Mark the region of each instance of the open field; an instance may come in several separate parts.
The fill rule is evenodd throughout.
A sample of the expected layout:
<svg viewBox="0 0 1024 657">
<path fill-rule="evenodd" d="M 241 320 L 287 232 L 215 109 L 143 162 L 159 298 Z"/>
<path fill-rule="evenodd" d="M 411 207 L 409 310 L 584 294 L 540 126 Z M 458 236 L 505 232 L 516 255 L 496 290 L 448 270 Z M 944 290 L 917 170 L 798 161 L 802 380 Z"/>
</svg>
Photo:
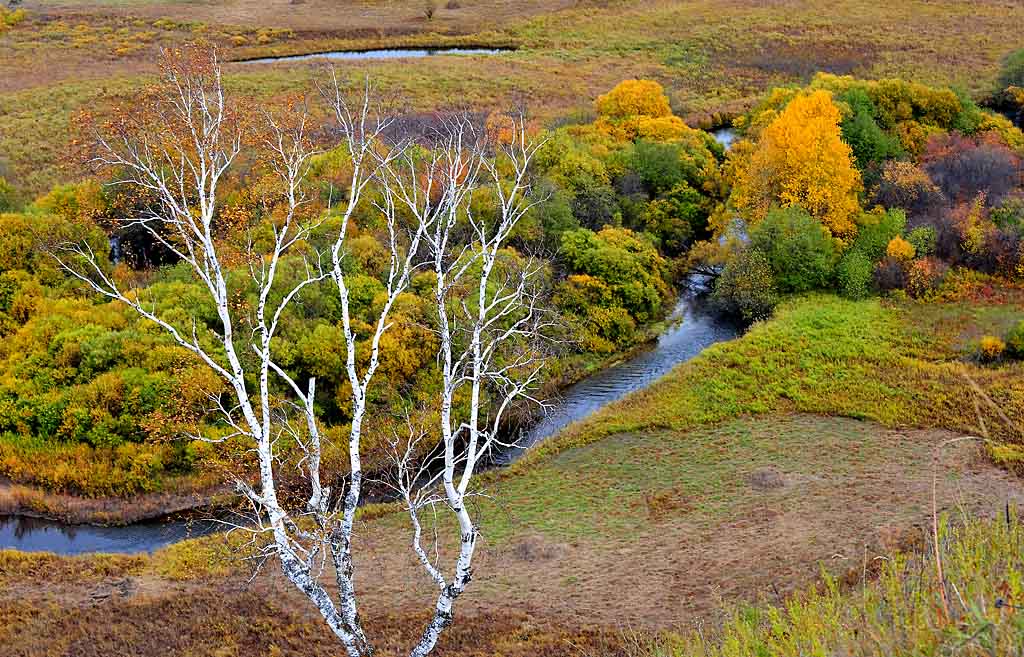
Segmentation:
<svg viewBox="0 0 1024 657">
<path fill-rule="evenodd" d="M 1001 57 L 1021 45 L 1018 26 L 1024 21 L 1024 8 L 1019 3 L 904 0 L 883 4 L 862 0 L 839 3 L 810 0 L 779 2 L 719 1 L 597 2 L 464 0 L 456 10 L 441 9 L 428 22 L 419 2 L 328 3 L 318 0 L 293 5 L 281 0 L 272 3 L 98 2 L 27 2 L 28 18 L 0 36 L 0 162 L 15 183 L 34 194 L 75 175 L 59 166 L 71 134 L 67 121 L 77 108 L 102 109 L 104 95 L 122 93 L 154 70 L 157 48 L 202 38 L 220 45 L 224 59 L 354 48 L 440 44 L 515 45 L 518 51 L 494 57 L 442 57 L 410 62 L 363 62 L 344 65 L 352 76 L 371 74 L 382 86 L 407 97 L 411 109 L 423 110 L 456 104 L 496 107 L 520 98 L 545 120 L 589 106 L 589 100 L 629 77 L 653 78 L 665 84 L 677 112 L 697 124 L 737 114 L 758 94 L 773 85 L 804 80 L 819 69 L 871 78 L 895 77 L 960 86 L 979 98 L 990 93 Z M 239 65 L 230 68 L 232 86 L 265 99 L 309 88 L 313 64 L 278 64 L 265 66 Z"/>
<path fill-rule="evenodd" d="M 920 548 L 930 512 L 933 448 L 955 434 L 939 431 L 892 432 L 869 422 L 812 416 L 787 416 L 729 422 L 712 429 L 619 436 L 561 454 L 526 477 L 512 478 L 500 485 L 501 506 L 487 510 L 483 521 L 485 546 L 473 591 L 460 604 L 458 624 L 441 651 L 458 648 L 457 654 L 523 654 L 548 646 L 546 654 L 573 654 L 573 645 L 618 641 L 625 630 L 688 630 L 699 620 L 716 627 L 723 610 L 741 601 L 776 600 L 817 580 L 821 566 L 855 584 L 864 565 L 896 549 Z M 172 646 L 181 654 L 210 655 L 238 654 L 272 642 L 284 655 L 299 654 L 305 640 L 316 646 L 309 654 L 331 654 L 332 640 L 302 600 L 274 573 L 246 586 L 243 575 L 195 576 L 168 566 L 188 545 L 148 558 L 109 558 L 80 570 L 89 559 L 60 559 L 56 567 L 41 556 L 12 557 L 0 565 L 0 612 L 7 620 L 3 638 L 17 655 L 57 655 L 73 646 L 99 656 L 121 648 L 145 656 L 147 645 Z M 432 589 L 425 577 L 412 586 L 399 575 L 415 566 L 403 550 L 406 537 L 398 518 L 371 522 L 360 540 L 370 551 L 362 565 L 365 614 L 373 631 L 395 630 L 389 641 L 395 649 L 410 638 Z M 977 448 L 959 443 L 940 451 L 938 497 L 942 509 L 984 517 L 999 514 L 1005 503 L 1024 503 L 1024 485 L 984 460 Z"/>
<path fill-rule="evenodd" d="M 474 588 L 459 605 L 459 623 L 442 648 L 461 654 L 621 654 L 624 637 L 634 631 L 717 627 L 727 609 L 742 601 L 776 601 L 818 579 L 822 566 L 849 584 L 859 584 L 878 557 L 899 549 L 921 549 L 930 520 L 934 476 L 937 506 L 956 524 L 964 517 L 992 517 L 1024 502 L 1024 486 L 1017 477 L 993 465 L 977 440 L 948 441 L 983 431 L 976 418 L 964 413 L 954 433 L 939 428 L 972 399 L 961 374 L 937 377 L 936 370 L 965 371 L 994 399 L 1011 406 L 1020 402 L 1020 364 L 980 367 L 965 359 L 980 333 L 997 330 L 1021 312 L 1019 291 L 1007 288 L 986 301 L 881 306 L 878 301 L 850 302 L 819 295 L 792 301 L 770 322 L 685 364 L 647 393 L 636 394 L 576 427 L 513 469 L 491 477 L 486 488 L 498 500 L 478 502 L 484 543 Z M 331 654 L 333 643 L 305 603 L 270 569 L 248 585 L 246 569 L 230 561 L 219 538 L 177 544 L 153 556 L 69 559 L 5 554 L 0 562 L 0 618 L 15 655 L 108 654 L 119 649 L 143 655 L 148 646 L 172 646 L 184 655 L 235 655 L 272 643 L 271 654 Z M 366 521 L 359 535 L 364 613 L 372 630 L 390 636 L 385 653 L 411 637 L 433 589 L 425 578 L 412 585 L 397 574 L 413 566 L 401 513 Z M 927 382 L 916 399 L 893 378 L 898 370 L 908 384 Z M 832 370 L 841 364 L 862 378 L 856 387 Z M 986 432 L 996 426 L 985 411 Z"/>
</svg>

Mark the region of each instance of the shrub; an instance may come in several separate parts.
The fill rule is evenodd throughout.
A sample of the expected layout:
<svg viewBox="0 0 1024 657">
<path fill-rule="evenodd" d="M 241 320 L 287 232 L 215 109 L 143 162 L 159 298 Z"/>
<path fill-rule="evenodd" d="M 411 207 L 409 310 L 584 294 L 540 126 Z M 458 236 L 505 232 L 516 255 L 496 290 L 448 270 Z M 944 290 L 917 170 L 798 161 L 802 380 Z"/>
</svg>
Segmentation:
<svg viewBox="0 0 1024 657">
<path fill-rule="evenodd" d="M 872 100 L 864 89 L 853 89 L 841 98 L 850 106 L 851 112 L 842 122 L 841 127 L 844 141 L 850 146 L 859 168 L 863 171 L 870 165 L 901 155 L 902 149 L 898 139 L 881 128 L 875 119 L 876 111 Z"/>
<path fill-rule="evenodd" d="M 1021 159 L 996 138 L 976 139 L 953 133 L 933 137 L 928 142 L 922 158 L 923 167 L 933 181 L 952 202 L 969 201 L 984 193 L 989 203 L 996 206 L 1018 184 Z"/>
<path fill-rule="evenodd" d="M 911 243 L 899 236 L 896 236 L 891 239 L 886 248 L 886 255 L 890 258 L 904 261 L 908 261 L 913 259 L 915 255 L 915 251 L 914 247 Z"/>
<path fill-rule="evenodd" d="M 610 120 L 621 120 L 636 117 L 649 117 L 654 118 L 672 116 L 671 108 L 663 87 L 656 81 L 631 79 L 621 82 L 609 92 L 598 97 L 594 106 L 600 116 Z"/>
<path fill-rule="evenodd" d="M 847 298 L 856 299 L 866 298 L 870 294 L 873 272 L 873 263 L 863 253 L 856 251 L 849 251 L 840 261 L 836 270 L 837 278 L 840 292 Z"/>
<path fill-rule="evenodd" d="M 1005 90 L 1009 87 L 1024 87 L 1024 48 L 1013 52 L 1004 59 L 1001 71 L 998 78 L 999 91 Z"/>
<path fill-rule="evenodd" d="M 917 256 L 929 256 L 935 253 L 937 241 L 937 232 L 933 226 L 919 226 L 908 233 L 906 240 L 912 245 Z"/>
<path fill-rule="evenodd" d="M 562 254 L 571 275 L 556 288 L 554 301 L 578 330 L 583 348 L 587 351 L 603 353 L 627 346 L 636 338 L 638 324 L 660 317 L 670 290 L 663 277 L 666 273 L 664 261 L 650 241 L 625 228 L 607 228 L 597 233 L 583 229 L 565 232 L 562 238 Z"/>
<path fill-rule="evenodd" d="M 949 268 L 945 263 L 933 256 L 916 260 L 906 269 L 906 291 L 912 296 L 918 298 L 926 296 L 941 285 Z"/>
<path fill-rule="evenodd" d="M 826 287 L 830 283 L 834 269 L 836 257 L 834 241 L 825 227 L 817 220 L 799 207 L 772 210 L 765 219 L 754 227 L 750 235 L 750 245 L 752 249 L 763 253 L 773 272 L 777 288 L 782 292 L 802 292 Z"/>
<path fill-rule="evenodd" d="M 886 257 L 876 265 L 874 273 L 874 281 L 877 288 L 883 291 L 902 290 L 907 286 L 907 271 L 905 262 L 894 258 Z"/>
<path fill-rule="evenodd" d="M 1024 321 L 1021 321 L 1013 327 L 1006 337 L 1006 349 L 1008 354 L 1013 357 L 1019 359 L 1024 359 Z"/>
<path fill-rule="evenodd" d="M 999 206 L 991 209 L 990 217 L 999 229 L 1015 229 L 1024 234 L 1024 195 L 1018 194 L 1006 197 Z"/>
<path fill-rule="evenodd" d="M 936 213 L 944 206 L 945 201 L 941 191 L 932 181 L 926 172 L 911 162 L 903 161 L 890 161 L 885 164 L 880 182 L 874 192 L 874 202 L 887 208 L 898 208 L 907 212 L 910 217 L 928 216 Z"/>
<path fill-rule="evenodd" d="M 1001 357 L 1006 349 L 1006 344 L 999 338 L 995 336 L 987 335 L 982 337 L 979 343 L 979 355 L 982 361 L 987 362 L 992 362 Z"/>
<path fill-rule="evenodd" d="M 664 253 L 670 256 L 676 256 L 683 252 L 686 246 L 696 238 L 704 236 L 707 230 L 709 213 L 703 196 L 686 183 L 682 182 L 661 198 L 655 200 L 648 204 L 642 215 L 643 228 L 657 239 Z"/>
<path fill-rule="evenodd" d="M 641 140 L 636 143 L 632 150 L 632 155 L 630 164 L 632 169 L 639 177 L 645 191 L 652 197 L 660 195 L 684 181 L 684 177 L 680 155 L 680 149 L 677 145 L 656 143 Z"/>
<path fill-rule="evenodd" d="M 745 321 L 750 322 L 768 318 L 778 303 L 778 295 L 774 284 L 772 268 L 763 253 L 749 248 L 741 253 L 725 267 L 717 280 L 711 302 L 721 311 L 734 316 L 740 317 Z"/>
<path fill-rule="evenodd" d="M 859 220 L 859 226 L 857 236 L 851 246 L 851 250 L 858 251 L 874 263 L 885 257 L 887 247 L 892 239 L 902 234 L 907 222 L 905 213 L 899 209 L 891 209 L 885 212 L 875 211 L 862 214 Z"/>
<path fill-rule="evenodd" d="M 15 189 L 4 177 L 0 176 L 0 213 L 12 212 L 16 210 L 18 205 Z"/>
<path fill-rule="evenodd" d="M 13 9 L 13 3 L 11 8 L 0 7 L 0 33 L 2 33 L 7 29 L 15 26 L 24 21 L 27 16 L 26 10 L 22 8 Z"/>
</svg>

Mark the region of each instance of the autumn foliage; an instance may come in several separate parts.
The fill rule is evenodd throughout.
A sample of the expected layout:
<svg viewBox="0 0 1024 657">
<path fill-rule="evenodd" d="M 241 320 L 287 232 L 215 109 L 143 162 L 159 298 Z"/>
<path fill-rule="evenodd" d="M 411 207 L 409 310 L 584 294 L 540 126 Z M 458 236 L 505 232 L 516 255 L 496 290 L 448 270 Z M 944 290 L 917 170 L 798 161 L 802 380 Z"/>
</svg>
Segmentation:
<svg viewBox="0 0 1024 657">
<path fill-rule="evenodd" d="M 756 222 L 764 218 L 772 205 L 791 206 L 799 205 L 824 224 L 836 238 L 849 238 L 857 231 L 853 218 L 859 208 L 857 194 L 862 186 L 860 174 L 854 166 L 850 147 L 842 141 L 840 128 L 841 114 L 828 91 L 816 91 L 795 97 L 774 121 L 763 130 L 758 143 L 749 160 L 739 165 L 732 199 L 735 206 Z"/>
</svg>

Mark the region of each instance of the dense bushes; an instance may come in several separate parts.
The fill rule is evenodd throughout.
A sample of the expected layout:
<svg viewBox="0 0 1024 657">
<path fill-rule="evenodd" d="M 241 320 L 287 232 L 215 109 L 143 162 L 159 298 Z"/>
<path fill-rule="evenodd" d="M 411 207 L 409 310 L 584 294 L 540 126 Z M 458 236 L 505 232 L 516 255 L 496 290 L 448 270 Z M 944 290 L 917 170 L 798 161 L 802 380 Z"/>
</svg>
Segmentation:
<svg viewBox="0 0 1024 657">
<path fill-rule="evenodd" d="M 664 304 L 671 294 L 666 279 L 666 264 L 652 243 L 627 229 L 608 227 L 598 232 L 582 229 L 564 233 L 562 245 L 562 255 L 571 274 L 556 290 L 555 301 L 580 330 L 579 338 L 586 350 L 604 353 L 628 346 L 635 340 L 637 326 L 660 317 L 664 310 Z"/>
<path fill-rule="evenodd" d="M 778 290 L 785 293 L 803 292 L 828 287 L 831 283 L 836 260 L 835 242 L 825 227 L 799 206 L 785 209 L 777 209 L 768 213 L 767 217 L 754 227 L 750 235 L 750 248 L 763 254 L 773 274 L 773 279 Z"/>
<path fill-rule="evenodd" d="M 997 80 L 998 90 L 1002 91 L 1012 87 L 1024 88 L 1024 48 L 1013 52 L 1005 58 L 999 75 Z"/>
<path fill-rule="evenodd" d="M 774 273 L 768 260 L 763 253 L 755 249 L 746 249 L 726 265 L 717 281 L 712 299 L 714 303 L 722 312 L 741 318 L 745 321 L 750 322 L 765 319 L 770 316 L 779 299 L 773 278 Z"/>
<path fill-rule="evenodd" d="M 1024 359 L 1024 320 L 1021 320 L 1008 334 L 1006 340 L 1006 345 L 1008 354 L 1017 359 Z"/>
<path fill-rule="evenodd" d="M 776 89 L 736 123 L 750 140 L 735 144 L 723 172 L 732 189 L 725 202 L 709 213 L 712 237 L 692 250 L 691 265 L 710 272 L 754 250 L 764 254 L 776 289 L 781 293 L 833 288 L 854 299 L 876 291 L 901 291 L 915 297 L 927 297 L 940 288 L 949 269 L 962 267 L 1011 278 L 1024 277 L 1024 135 L 1003 118 L 983 111 L 962 93 L 896 80 L 864 81 L 820 73 L 806 89 Z M 723 287 L 736 288 L 735 275 L 749 266 L 734 267 Z M 791 209 L 789 216 L 771 208 L 781 207 Z"/>
<path fill-rule="evenodd" d="M 186 335 L 194 333 L 205 347 L 217 353 L 218 315 L 188 269 L 123 220 L 147 209 L 151 199 L 92 181 L 56 187 L 18 214 L 0 212 L 0 407 L 0 431 L 32 440 L 31 449 L 9 442 L 0 473 L 26 481 L 87 494 L 151 490 L 136 481 L 147 476 L 154 487 L 162 474 L 186 470 L 196 461 L 183 432 L 216 434 L 223 429 L 208 412 L 222 385 L 199 362 L 125 308 L 87 293 L 76 279 L 65 276 L 41 246 L 84 237 L 103 261 L 103 270 L 126 289 L 135 289 Z M 532 164 L 538 202 L 520 224 L 502 261 L 514 262 L 523 251 L 552 253 L 544 280 L 565 320 L 564 342 L 589 357 L 628 348 L 647 334 L 641 329 L 665 316 L 677 267 L 668 259 L 683 255 L 694 241 L 708 237 L 708 216 L 726 192 L 719 172 L 725 153 L 709 134 L 691 128 L 674 115 L 659 84 L 643 80 L 623 83 L 596 101 L 596 121 L 551 130 Z M 281 365 L 297 381 L 316 376 L 320 416 L 331 431 L 345 425 L 350 403 L 337 298 L 326 286 L 309 285 L 282 319 L 275 345 Z M 378 385 L 369 400 L 380 413 L 391 413 L 414 402 L 436 383 L 430 313 L 432 282 L 419 275 L 392 311 L 393 324 L 383 339 Z M 368 320 L 379 302 L 388 257 L 380 242 L 384 234 L 369 203 L 357 210 L 345 245 L 353 326 L 361 343 L 369 338 Z M 260 201 L 263 167 L 256 162 L 244 181 L 228 182 L 214 225 L 227 250 L 234 240 L 267 241 L 272 235 L 273 210 Z M 323 233 L 337 228 L 338 181 L 348 165 L 340 151 L 327 151 L 311 160 L 310 211 L 323 213 L 325 223 L 283 259 L 277 271 L 283 283 L 306 276 L 302 251 L 323 242 Z M 234 303 L 251 308 L 257 304 L 247 265 L 240 257 L 226 272 Z M 470 202 L 478 216 L 492 215 L 497 201 L 492 193 L 480 192 Z M 34 474 L 30 462 L 49 448 L 58 471 L 40 466 Z M 92 453 L 97 459 L 91 474 L 75 480 L 69 470 L 90 471 L 82 462 Z M 14 209 L 11 193 L 2 187 L 2 210 Z M 357 359 L 368 359 L 368 350 L 357 349 Z"/>
<path fill-rule="evenodd" d="M 853 250 L 844 255 L 838 264 L 836 270 L 838 289 L 843 296 L 852 299 L 863 299 L 870 295 L 872 285 L 874 266 L 873 262 L 861 252 Z"/>
</svg>

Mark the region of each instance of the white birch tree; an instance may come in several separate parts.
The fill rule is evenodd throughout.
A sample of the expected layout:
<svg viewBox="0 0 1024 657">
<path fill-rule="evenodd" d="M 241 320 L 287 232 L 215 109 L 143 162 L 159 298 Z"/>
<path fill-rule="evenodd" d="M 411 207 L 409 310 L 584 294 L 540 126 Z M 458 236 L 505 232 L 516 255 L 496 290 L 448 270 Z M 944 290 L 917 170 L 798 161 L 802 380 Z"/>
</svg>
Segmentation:
<svg viewBox="0 0 1024 657">
<path fill-rule="evenodd" d="M 374 650 L 360 620 L 353 545 L 364 480 L 362 439 L 366 423 L 375 420 L 367 399 L 380 363 L 381 340 L 390 327 L 392 309 L 418 269 L 433 269 L 442 389 L 437 401 L 440 424 L 417 433 L 396 461 L 399 496 L 406 502 L 414 536 L 412 550 L 439 590 L 432 619 L 410 655 L 428 655 L 452 619 L 453 604 L 469 583 L 479 533 L 465 502 L 473 495 L 472 478 L 488 451 L 498 444 L 502 419 L 513 404 L 528 397 L 539 375 L 539 360 L 533 345 L 544 323 L 537 264 L 505 257 L 503 251 L 514 228 L 530 207 L 529 166 L 538 145 L 530 143 L 525 121 L 514 122 L 513 136 L 496 148 L 465 118 L 444 120 L 436 138 L 426 149 L 389 137 L 395 121 L 367 83 L 353 100 L 333 73 L 318 89 L 335 120 L 338 139 L 348 159 L 347 198 L 335 212 L 341 218 L 325 248 L 304 249 L 305 277 L 284 283 L 282 261 L 329 225 L 307 191 L 310 162 L 317 152 L 309 120 L 300 103 L 282 114 L 241 110 L 229 103 L 214 53 L 165 53 L 160 89 L 144 97 L 147 107 L 127 112 L 96 135 L 94 163 L 116 173 L 114 184 L 137 188 L 157 202 L 140 216 L 124 219 L 186 264 L 217 310 L 215 328 L 194 321 L 186 328 L 141 290 L 123 288 L 88 243 L 61 243 L 50 248 L 64 269 L 99 294 L 129 306 L 216 372 L 228 393 L 210 397 L 226 435 L 191 437 L 212 442 L 241 441 L 255 454 L 254 474 L 235 483 L 254 514 L 250 530 L 260 557 L 275 558 L 288 581 L 310 600 L 351 657 L 369 656 Z M 342 322 L 345 371 L 351 391 L 351 421 L 347 432 L 348 471 L 343 491 L 331 491 L 322 461 L 325 438 L 316 403 L 316 380 L 296 381 L 279 362 L 275 347 L 283 317 L 308 287 L 327 285 L 337 292 Z M 346 265 L 346 234 L 358 207 L 378 213 L 389 260 L 383 279 L 385 292 L 368 340 L 360 343 L 354 327 Z M 225 180 L 249 147 L 260 154 L 277 181 L 270 247 L 228 232 L 218 224 Z M 450 574 L 428 557 L 422 541 L 421 510 L 439 506 L 447 507 L 457 520 L 459 552 Z M 308 495 L 304 504 L 289 504 L 281 482 L 283 443 L 295 446 Z M 257 300 L 254 308 L 238 308 L 231 279 L 240 259 Z M 496 217 L 477 217 L 469 206 L 472 195 L 486 184 L 498 198 Z M 414 446 L 423 440 L 440 440 L 440 469 L 418 458 Z"/>
</svg>

